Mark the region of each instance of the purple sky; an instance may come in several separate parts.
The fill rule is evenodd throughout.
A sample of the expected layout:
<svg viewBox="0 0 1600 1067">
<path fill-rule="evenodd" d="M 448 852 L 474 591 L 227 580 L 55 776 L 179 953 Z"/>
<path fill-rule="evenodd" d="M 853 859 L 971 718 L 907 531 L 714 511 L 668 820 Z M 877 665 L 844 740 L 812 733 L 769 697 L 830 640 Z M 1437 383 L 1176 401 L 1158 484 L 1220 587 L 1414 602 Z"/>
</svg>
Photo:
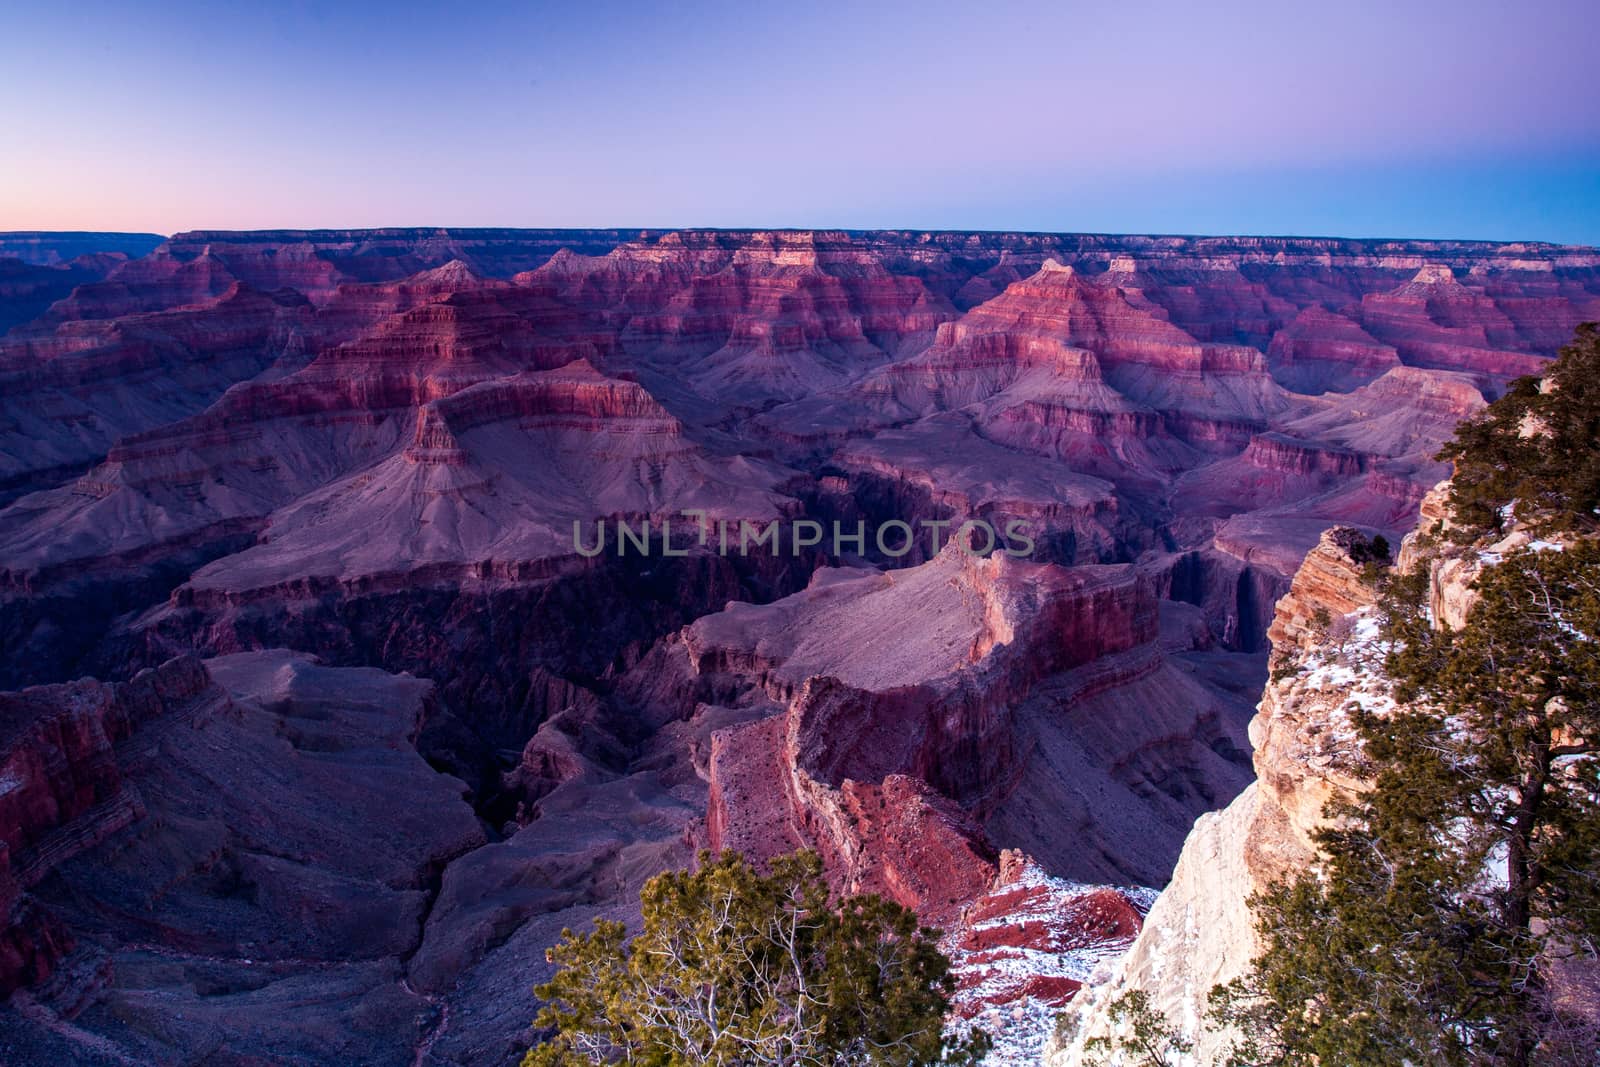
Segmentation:
<svg viewBox="0 0 1600 1067">
<path fill-rule="evenodd" d="M 150 229 L 405 225 L 890 227 L 1519 238 L 1600 243 L 1600 5 L 1591 0 L 1410 3 L 1069 3 L 992 5 L 919 3 L 258 5 L 11 4 L 0 5 L 0 229 Z"/>
</svg>

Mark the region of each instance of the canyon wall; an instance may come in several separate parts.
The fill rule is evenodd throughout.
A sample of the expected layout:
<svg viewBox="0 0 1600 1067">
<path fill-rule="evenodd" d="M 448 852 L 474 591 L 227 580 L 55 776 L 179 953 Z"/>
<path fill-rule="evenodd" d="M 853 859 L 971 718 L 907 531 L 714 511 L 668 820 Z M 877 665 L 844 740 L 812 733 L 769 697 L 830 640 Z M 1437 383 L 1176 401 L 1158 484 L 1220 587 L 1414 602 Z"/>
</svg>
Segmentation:
<svg viewBox="0 0 1600 1067">
<path fill-rule="evenodd" d="M 1210 989 L 1246 974 L 1259 946 L 1248 904 L 1250 896 L 1303 871 L 1316 859 L 1314 832 L 1328 824 L 1323 812 L 1330 802 L 1350 798 L 1363 788 L 1358 737 L 1348 715 L 1356 705 L 1378 714 L 1395 705 L 1384 673 L 1375 588 L 1347 548 L 1363 540 L 1357 531 L 1336 527 L 1308 554 L 1285 597 L 1279 601 L 1270 633 L 1275 666 L 1249 729 L 1256 780 L 1224 809 L 1201 816 L 1187 839 L 1170 883 L 1156 900 L 1128 955 L 1100 972 L 1091 991 L 1073 1003 L 1043 1057 L 1051 1067 L 1074 1067 L 1087 1062 L 1086 1041 L 1113 1032 L 1108 1007 L 1126 992 L 1137 989 L 1194 1044 L 1194 1063 L 1222 1064 L 1229 1036 L 1204 1022 Z M 1431 614 L 1440 626 L 1462 626 L 1475 598 L 1472 583 L 1485 561 L 1531 542 L 1527 530 L 1512 528 L 1503 539 L 1484 547 L 1435 542 L 1423 551 L 1412 534 L 1400 550 L 1397 566 L 1408 570 L 1423 561 L 1429 573 Z M 1427 495 L 1420 510 L 1428 530 L 1448 523 L 1446 482 Z"/>
<path fill-rule="evenodd" d="M 70 943 L 70 937 L 50 913 L 36 908 L 26 892 L 63 863 L 144 816 L 143 799 L 125 782 L 116 749 L 142 726 L 162 716 L 190 710 L 205 697 L 210 681 L 196 659 L 184 657 L 140 673 L 129 682 L 106 684 L 88 680 L 0 695 L 0 895 L 0 994 L 46 979 Z"/>
<path fill-rule="evenodd" d="M 428 230 L 179 233 L 143 255 L 113 249 L 64 265 L 0 260 L 0 646 L 0 722 L 15 766 L 0 788 L 7 852 L 0 1055 L 24 1063 L 52 1059 L 512 1063 L 527 1044 L 547 944 L 597 914 L 634 920 L 642 882 L 710 847 L 819 850 L 836 889 L 881 891 L 941 925 L 958 966 L 960 1018 L 1004 1034 L 1000 1063 L 1029 1060 L 1056 1012 L 1132 942 L 1195 821 L 1242 879 L 1292 863 L 1339 764 L 1311 723 L 1338 694 L 1332 673 L 1273 683 L 1255 729 L 1259 783 L 1217 815 L 1251 780 L 1246 726 L 1274 644 L 1308 640 L 1307 619 L 1362 610 L 1328 526 L 1400 538 L 1443 469 L 1432 457 L 1457 422 L 1549 358 L 1577 322 L 1600 316 L 1600 257 L 1591 249 L 1532 244 L 913 232 Z M 1216 867 L 1185 860 L 1148 927 L 1174 929 L 1169 899 L 1201 900 Z M 160 710 L 139 694 L 175 671 L 200 689 Z M 1029 542 L 1017 558 L 980 545 L 979 522 Z M 779 530 L 782 542 L 740 549 L 743 528 Z M 800 523 L 862 540 L 797 542 Z"/>
</svg>

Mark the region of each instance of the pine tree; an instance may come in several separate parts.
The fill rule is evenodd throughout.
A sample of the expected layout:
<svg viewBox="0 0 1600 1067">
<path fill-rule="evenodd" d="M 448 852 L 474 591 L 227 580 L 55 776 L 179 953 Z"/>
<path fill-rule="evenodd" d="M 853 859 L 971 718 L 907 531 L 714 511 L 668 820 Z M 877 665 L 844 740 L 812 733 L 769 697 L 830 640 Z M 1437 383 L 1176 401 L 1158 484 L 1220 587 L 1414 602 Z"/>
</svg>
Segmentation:
<svg viewBox="0 0 1600 1067">
<path fill-rule="evenodd" d="M 658 875 L 642 891 L 643 929 L 630 941 L 623 924 L 597 919 L 592 934 L 567 932 L 547 954 L 558 973 L 535 991 L 546 1003 L 535 1024 L 552 1032 L 550 1040 L 528 1051 L 524 1067 L 625 1062 L 674 1067 L 725 1065 L 775 1067 L 964 1065 L 979 1060 L 989 1045 L 981 1031 L 964 1040 L 951 1040 L 943 1033 L 953 985 L 947 960 L 936 947 L 937 931 L 920 927 L 911 911 L 873 895 L 831 900 L 817 855 L 805 851 L 774 860 L 764 876 L 734 852 L 718 856 L 702 852 L 698 869 Z"/>
<path fill-rule="evenodd" d="M 1452 502 L 1455 540 L 1480 545 L 1501 537 L 1508 516 L 1533 529 L 1565 532 L 1565 550 L 1522 548 L 1487 564 L 1476 583 L 1478 599 L 1460 630 L 1436 627 L 1426 607 L 1427 573 L 1423 567 L 1388 580 L 1384 598 L 1396 710 L 1352 714 L 1369 764 L 1369 788 L 1354 800 L 1329 807 L 1329 824 L 1318 836 L 1318 868 L 1273 887 L 1251 902 L 1264 948 L 1250 975 L 1219 993 L 1219 1019 L 1255 1044 L 1236 1064 L 1593 1064 L 1600 1040 L 1591 1020 L 1567 1009 L 1558 988 L 1565 960 L 1593 959 L 1600 932 L 1600 556 L 1594 509 L 1600 502 L 1600 335 L 1587 326 L 1553 368 L 1554 390 L 1520 382 L 1445 450 L 1457 464 Z"/>
<path fill-rule="evenodd" d="M 1600 323 L 1580 325 L 1574 339 L 1548 369 L 1543 381 L 1530 377 L 1513 381 L 1507 393 L 1477 417 L 1462 424 L 1437 458 L 1454 462 L 1450 501 L 1459 540 L 1468 541 L 1487 532 L 1499 532 L 1512 517 L 1538 531 L 1565 530 L 1593 532 L 1600 528 L 1600 385 Z"/>
<path fill-rule="evenodd" d="M 1106 1016 L 1113 1034 L 1093 1037 L 1085 1042 L 1086 1067 L 1177 1067 L 1193 1050 L 1193 1043 L 1183 1038 L 1163 1013 L 1150 1005 L 1148 995 L 1144 990 L 1133 989 L 1121 995 L 1109 1005 Z"/>
</svg>

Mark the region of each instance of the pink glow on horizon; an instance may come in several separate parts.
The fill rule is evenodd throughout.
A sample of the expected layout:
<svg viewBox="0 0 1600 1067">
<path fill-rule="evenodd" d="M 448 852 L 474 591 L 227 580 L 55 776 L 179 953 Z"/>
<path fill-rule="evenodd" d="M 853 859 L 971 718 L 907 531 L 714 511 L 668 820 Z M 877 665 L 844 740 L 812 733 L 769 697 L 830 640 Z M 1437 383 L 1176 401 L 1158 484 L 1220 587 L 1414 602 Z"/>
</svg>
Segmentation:
<svg viewBox="0 0 1600 1067">
<path fill-rule="evenodd" d="M 201 5 L 145 11 L 111 5 L 3 15 L 0 81 L 12 106 L 0 110 L 0 229 L 175 229 L 398 225 L 892 226 L 1194 232 L 1273 232 L 1513 237 L 1600 241 L 1600 71 L 1589 54 L 1600 17 L 1588 2 L 1331 5 L 1318 9 L 1258 2 L 1223 5 L 1013 5 L 997 16 L 965 6 L 784 7 L 538 7 L 474 9 L 291 6 L 250 14 Z"/>
</svg>

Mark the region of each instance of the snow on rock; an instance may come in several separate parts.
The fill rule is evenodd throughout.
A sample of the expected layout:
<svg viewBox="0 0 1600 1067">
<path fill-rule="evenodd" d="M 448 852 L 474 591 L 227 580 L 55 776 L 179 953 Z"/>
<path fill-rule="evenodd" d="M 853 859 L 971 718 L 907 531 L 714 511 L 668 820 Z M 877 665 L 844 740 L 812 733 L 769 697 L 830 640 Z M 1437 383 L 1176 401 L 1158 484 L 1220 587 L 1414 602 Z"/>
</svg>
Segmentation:
<svg viewBox="0 0 1600 1067">
<path fill-rule="evenodd" d="M 965 908 L 958 923 L 944 938 L 940 946 L 952 959 L 957 986 L 954 1005 L 957 1033 L 980 1027 L 994 1039 L 994 1046 L 985 1062 L 994 1067 L 1035 1063 L 1061 1009 L 1086 985 L 1105 975 L 1130 947 L 1156 894 L 1154 890 L 1081 884 L 1051 876 L 1022 853 L 1010 849 L 1001 854 L 999 873 L 991 890 Z"/>
<path fill-rule="evenodd" d="M 1346 531 L 1328 531 L 1306 559 L 1277 608 L 1269 633 L 1280 668 L 1267 686 L 1250 729 L 1257 780 L 1224 810 L 1201 816 L 1191 832 L 1170 883 L 1150 909 L 1132 948 L 1112 967 L 1109 976 L 1073 1001 L 1059 1035 L 1052 1034 L 1042 1059 L 1051 1067 L 1084 1067 L 1086 1040 L 1113 1031 L 1108 1009 L 1122 994 L 1138 988 L 1196 1045 L 1195 1054 L 1183 1060 L 1185 1067 L 1218 1063 L 1220 1036 L 1201 1027 L 1210 988 L 1243 974 L 1256 950 L 1248 899 L 1251 894 L 1313 860 L 1313 838 L 1329 801 L 1360 789 L 1360 744 L 1349 715 L 1356 705 L 1380 713 L 1393 706 L 1382 667 L 1384 651 L 1374 591 L 1351 556 Z"/>
</svg>

